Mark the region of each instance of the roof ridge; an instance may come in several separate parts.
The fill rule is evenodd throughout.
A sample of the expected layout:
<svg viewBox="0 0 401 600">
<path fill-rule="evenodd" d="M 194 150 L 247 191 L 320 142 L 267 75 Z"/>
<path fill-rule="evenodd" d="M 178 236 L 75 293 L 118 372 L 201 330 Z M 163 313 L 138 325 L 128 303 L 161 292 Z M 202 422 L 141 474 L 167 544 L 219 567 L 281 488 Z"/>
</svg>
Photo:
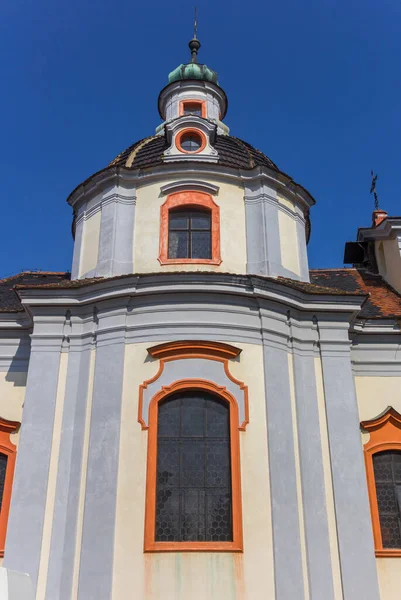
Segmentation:
<svg viewBox="0 0 401 600">
<path fill-rule="evenodd" d="M 160 137 L 160 135 L 155 134 L 155 135 L 145 138 L 136 144 L 132 151 L 129 154 L 124 166 L 127 168 L 131 168 L 134 160 L 139 151 L 147 144 L 154 139 L 158 137 Z"/>
</svg>

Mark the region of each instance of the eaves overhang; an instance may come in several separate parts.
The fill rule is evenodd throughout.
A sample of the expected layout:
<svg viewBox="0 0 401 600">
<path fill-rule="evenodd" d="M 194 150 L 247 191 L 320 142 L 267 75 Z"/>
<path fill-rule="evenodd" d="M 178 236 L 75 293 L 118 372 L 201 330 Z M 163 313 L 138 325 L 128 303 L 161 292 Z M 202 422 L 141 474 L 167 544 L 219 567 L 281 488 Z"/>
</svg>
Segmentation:
<svg viewBox="0 0 401 600">
<path fill-rule="evenodd" d="M 375 227 L 367 228 L 359 228 L 357 234 L 357 241 L 363 241 L 386 240 L 401 234 L 401 217 L 386 217 L 380 224 Z"/>
<path fill-rule="evenodd" d="M 37 307 L 67 307 L 82 306 L 120 298 L 126 298 L 168 293 L 173 294 L 187 293 L 199 295 L 222 294 L 246 298 L 254 298 L 261 302 L 270 301 L 301 312 L 328 312 L 347 315 L 349 319 L 355 318 L 366 298 L 363 294 L 330 290 L 321 287 L 282 278 L 278 279 L 251 275 L 239 275 L 210 272 L 177 272 L 179 273 L 140 274 L 101 279 L 71 281 L 68 285 L 16 286 L 16 290 L 24 307 L 33 310 Z"/>
</svg>

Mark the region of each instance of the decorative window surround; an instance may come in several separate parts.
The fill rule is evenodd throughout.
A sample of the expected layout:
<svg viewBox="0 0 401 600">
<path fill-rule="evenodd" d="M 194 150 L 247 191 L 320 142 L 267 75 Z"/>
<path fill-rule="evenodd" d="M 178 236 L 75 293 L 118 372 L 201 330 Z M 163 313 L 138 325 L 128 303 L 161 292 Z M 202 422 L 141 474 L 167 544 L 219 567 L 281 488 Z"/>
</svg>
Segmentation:
<svg viewBox="0 0 401 600">
<path fill-rule="evenodd" d="M 370 439 L 364 446 L 364 451 L 368 490 L 371 512 L 376 557 L 401 557 L 401 549 L 383 548 L 382 535 L 380 522 L 373 462 L 373 456 L 377 453 L 392 450 L 401 452 L 401 415 L 393 407 L 388 407 L 383 413 L 374 419 L 361 422 L 361 428 L 370 434 Z"/>
<path fill-rule="evenodd" d="M 185 373 L 187 384 L 191 381 L 195 383 L 200 381 L 198 374 L 202 373 L 203 379 L 214 382 L 218 389 L 218 394 L 229 393 L 235 400 L 238 408 L 239 430 L 244 431 L 249 421 L 248 394 L 248 387 L 242 382 L 238 380 L 230 373 L 228 361 L 238 357 L 241 350 L 231 345 L 219 342 L 199 341 L 183 341 L 169 342 L 149 348 L 148 352 L 151 357 L 160 361 L 158 371 L 155 376 L 141 384 L 139 389 L 138 420 L 144 430 L 149 428 L 149 414 L 150 406 L 156 393 L 160 393 L 160 388 L 171 394 L 176 381 L 182 379 L 179 374 Z M 186 360 L 184 364 L 180 361 Z"/>
<path fill-rule="evenodd" d="M 164 203 L 161 207 L 160 222 L 159 262 L 161 265 L 174 264 L 201 264 L 220 265 L 222 261 L 220 254 L 220 211 L 219 207 L 214 201 L 209 194 L 202 192 L 189 191 L 185 192 L 179 192 L 169 195 Z M 168 258 L 168 237 L 169 211 L 178 207 L 203 208 L 210 210 L 211 214 L 211 249 L 212 251 L 210 259 L 191 258 L 176 258 L 172 259 Z"/>
<path fill-rule="evenodd" d="M 180 117 L 185 115 L 185 111 L 186 105 L 194 105 L 198 106 L 201 110 L 201 114 L 202 118 L 206 118 L 207 116 L 206 105 L 206 101 L 204 100 L 192 99 L 186 98 L 185 100 L 181 100 L 179 103 L 179 113 Z"/>
<path fill-rule="evenodd" d="M 217 342 L 189 341 L 164 343 L 148 349 L 150 357 L 161 360 L 158 373 L 140 386 L 138 410 L 138 420 L 143 429 L 149 429 L 146 498 L 144 552 L 212 551 L 243 552 L 239 441 L 239 430 L 244 430 L 249 420 L 248 413 L 248 388 L 229 373 L 228 360 L 237 358 L 241 350 L 230 345 Z M 231 465 L 232 489 L 233 542 L 154 542 L 155 523 L 155 512 L 158 403 L 175 392 L 199 390 L 212 393 L 228 402 L 230 410 Z M 202 379 L 190 376 L 202 372 Z M 186 375 L 185 379 L 177 378 L 177 373 Z"/>
<path fill-rule="evenodd" d="M 20 426 L 19 422 L 10 421 L 0 418 L 0 454 L 7 456 L 7 462 L 3 494 L 0 515 L 0 557 L 4 557 L 4 552 L 10 504 L 16 457 L 16 447 L 11 441 L 10 434 L 17 432 Z"/>
<path fill-rule="evenodd" d="M 185 379 L 175 382 L 170 386 L 164 386 L 153 398 L 149 408 L 149 427 L 147 472 L 144 552 L 170 552 L 193 551 L 242 552 L 243 548 L 241 496 L 238 412 L 238 406 L 236 400 L 225 388 L 203 379 Z M 155 520 L 155 515 L 157 452 L 157 427 L 158 403 L 174 392 L 196 390 L 209 392 L 225 400 L 229 404 L 230 410 L 231 473 L 232 497 L 233 541 L 229 542 L 204 542 L 200 541 L 192 542 L 154 542 Z"/>
<path fill-rule="evenodd" d="M 202 118 L 195 115 L 185 115 L 166 124 L 166 137 L 171 146 L 164 152 L 164 161 L 195 161 L 218 162 L 218 151 L 212 146 L 216 133 L 216 125 L 208 120 Z M 186 133 L 192 131 L 196 132 L 202 137 L 203 141 L 201 149 L 196 152 L 183 152 L 179 145 L 179 139 L 184 132 Z"/>
<path fill-rule="evenodd" d="M 166 195 L 170 193 L 184 191 L 191 191 L 193 190 L 200 191 L 214 195 L 218 195 L 220 187 L 205 181 L 195 180 L 188 180 L 186 179 L 177 181 L 163 185 L 160 189 L 161 195 Z"/>
</svg>

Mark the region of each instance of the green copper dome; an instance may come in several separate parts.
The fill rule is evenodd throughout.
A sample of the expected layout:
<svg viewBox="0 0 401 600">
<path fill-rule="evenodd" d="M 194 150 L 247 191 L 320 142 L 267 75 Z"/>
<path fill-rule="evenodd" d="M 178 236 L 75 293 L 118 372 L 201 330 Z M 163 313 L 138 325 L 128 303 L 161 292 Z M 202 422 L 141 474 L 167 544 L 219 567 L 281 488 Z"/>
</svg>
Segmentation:
<svg viewBox="0 0 401 600">
<path fill-rule="evenodd" d="M 218 85 L 218 74 L 203 64 L 199 64 L 194 62 L 187 64 L 181 64 L 174 70 L 169 74 L 168 79 L 169 83 L 175 82 L 175 81 L 192 79 L 208 81 Z"/>
<path fill-rule="evenodd" d="M 218 74 L 203 64 L 198 64 L 197 59 L 198 51 L 201 45 L 196 36 L 189 42 L 189 47 L 191 51 L 191 62 L 186 64 L 181 64 L 169 74 L 168 79 L 169 83 L 182 80 L 194 80 L 208 81 L 218 85 Z"/>
</svg>

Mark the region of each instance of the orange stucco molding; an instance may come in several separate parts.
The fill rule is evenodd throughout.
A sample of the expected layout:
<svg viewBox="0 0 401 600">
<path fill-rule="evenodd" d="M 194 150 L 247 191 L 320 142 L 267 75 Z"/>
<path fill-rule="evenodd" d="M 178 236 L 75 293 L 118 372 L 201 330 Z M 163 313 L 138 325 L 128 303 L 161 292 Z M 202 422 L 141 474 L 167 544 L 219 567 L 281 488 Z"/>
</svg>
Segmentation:
<svg viewBox="0 0 401 600">
<path fill-rule="evenodd" d="M 17 432 L 20 426 L 20 422 L 10 421 L 0 417 L 0 454 L 7 456 L 7 463 L 4 486 L 2 502 L 0 514 L 0 557 L 4 557 L 4 552 L 7 528 L 11 497 L 13 480 L 15 467 L 16 453 L 16 447 L 10 439 L 10 434 Z"/>
<path fill-rule="evenodd" d="M 202 118 L 206 118 L 207 114 L 206 106 L 206 102 L 205 100 L 201 100 L 193 99 L 195 100 L 188 99 L 184 99 L 186 100 L 181 100 L 179 103 L 179 116 L 183 116 L 185 111 L 185 105 L 196 105 L 200 107 L 201 109 L 201 114 Z"/>
<path fill-rule="evenodd" d="M 185 191 L 170 194 L 161 207 L 160 222 L 159 261 L 160 265 L 175 264 L 203 264 L 220 265 L 222 261 L 220 253 L 220 208 L 214 201 L 210 194 L 198 191 Z M 169 211 L 176 208 L 183 208 L 185 207 L 194 208 L 198 207 L 206 209 L 211 212 L 211 239 L 212 259 L 185 258 L 173 259 L 168 258 L 168 233 Z"/>
<path fill-rule="evenodd" d="M 223 364 L 226 376 L 235 384 L 236 384 L 244 395 L 244 409 L 245 413 L 243 422 L 238 424 L 238 429 L 244 432 L 249 421 L 249 411 L 248 386 L 243 382 L 234 377 L 230 372 L 228 360 L 237 358 L 242 350 L 231 345 L 219 342 L 196 340 L 168 342 L 148 348 L 148 353 L 151 357 L 160 361 L 157 373 L 151 378 L 143 382 L 139 387 L 138 414 L 138 421 L 143 429 L 149 428 L 143 418 L 143 394 L 145 389 L 160 378 L 164 370 L 165 365 L 168 361 L 191 359 L 197 358 L 217 361 Z M 220 386 L 219 390 L 226 390 L 225 386 Z M 182 371 L 185 372 L 185 366 Z"/>
<path fill-rule="evenodd" d="M 401 548 L 397 549 L 383 548 L 382 536 L 380 522 L 375 480 L 373 462 L 373 455 L 379 452 L 392 450 L 401 452 L 401 414 L 397 412 L 394 408 L 388 407 L 385 411 L 372 420 L 362 421 L 361 426 L 362 430 L 370 434 L 370 438 L 364 446 L 364 454 L 367 477 L 368 490 L 372 521 L 375 550 L 376 557 L 401 557 Z"/>
<path fill-rule="evenodd" d="M 159 392 L 153 397 L 149 409 L 149 424 L 147 470 L 144 543 L 144 552 L 180 552 L 184 551 L 199 552 L 243 552 L 241 484 L 240 466 L 238 408 L 236 400 L 225 388 L 207 380 L 199 379 L 184 379 L 175 382 L 168 386 L 163 386 Z M 202 390 L 217 395 L 229 404 L 230 416 L 231 473 L 233 540 L 229 542 L 155 542 L 156 504 L 157 447 L 157 433 L 158 403 L 169 395 L 183 390 Z"/>
</svg>

